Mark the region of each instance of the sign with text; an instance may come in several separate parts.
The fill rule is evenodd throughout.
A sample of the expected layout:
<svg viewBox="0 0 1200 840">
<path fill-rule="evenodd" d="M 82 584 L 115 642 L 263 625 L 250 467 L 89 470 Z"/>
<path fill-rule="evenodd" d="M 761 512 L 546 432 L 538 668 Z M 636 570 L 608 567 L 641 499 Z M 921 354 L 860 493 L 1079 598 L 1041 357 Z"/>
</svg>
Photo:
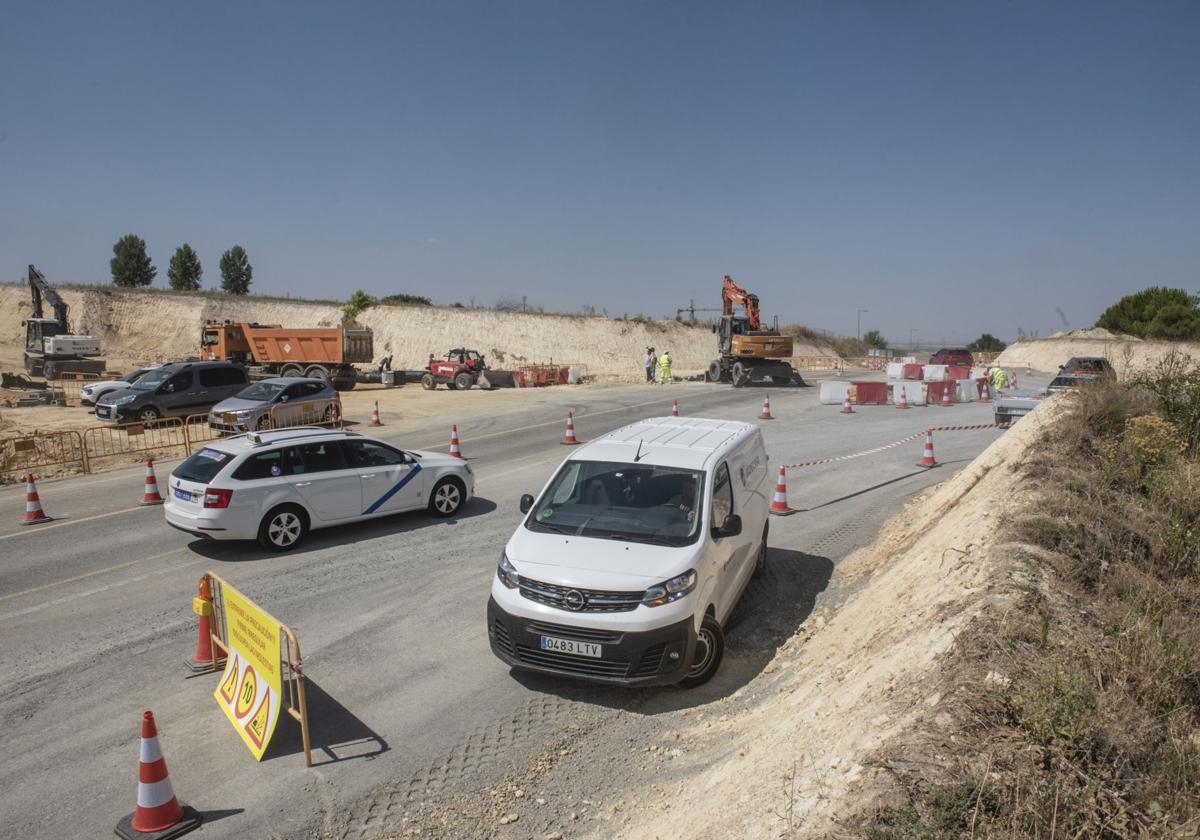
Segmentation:
<svg viewBox="0 0 1200 840">
<path fill-rule="evenodd" d="M 279 716 L 282 690 L 281 638 L 280 623 L 228 584 L 223 584 L 221 589 L 228 653 L 222 678 L 214 694 L 215 699 L 257 760 L 261 760 L 273 733 Z"/>
</svg>

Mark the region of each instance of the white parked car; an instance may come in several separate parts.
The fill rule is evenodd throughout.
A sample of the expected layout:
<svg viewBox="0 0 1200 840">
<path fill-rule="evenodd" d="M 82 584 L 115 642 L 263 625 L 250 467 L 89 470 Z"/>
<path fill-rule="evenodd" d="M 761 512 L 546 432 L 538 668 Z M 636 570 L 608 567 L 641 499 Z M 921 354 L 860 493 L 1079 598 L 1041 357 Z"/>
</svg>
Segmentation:
<svg viewBox="0 0 1200 840">
<path fill-rule="evenodd" d="M 224 540 L 256 540 L 267 549 L 283 552 L 295 548 L 309 530 L 424 508 L 441 517 L 453 516 L 474 493 L 474 476 L 467 462 L 444 454 L 404 450 L 354 432 L 306 427 L 233 436 L 208 444 L 171 471 L 164 508 L 167 524 L 194 534 Z"/>
<path fill-rule="evenodd" d="M 771 485 L 761 430 L 750 424 L 712 419 L 665 417 L 634 423 L 573 450 L 537 498 L 522 496 L 521 510 L 528 514 L 502 551 L 487 607 L 488 629 L 492 652 L 513 667 L 613 683 L 636 685 L 677 684 L 689 687 L 704 683 L 719 669 L 724 647 L 723 627 L 752 576 L 765 570 Z"/>
<path fill-rule="evenodd" d="M 138 368 L 115 380 L 105 380 L 87 383 L 80 390 L 80 403 L 86 405 L 94 405 L 99 397 L 107 393 L 128 389 L 139 379 L 147 373 L 162 365 L 151 365 L 142 368 Z"/>
</svg>

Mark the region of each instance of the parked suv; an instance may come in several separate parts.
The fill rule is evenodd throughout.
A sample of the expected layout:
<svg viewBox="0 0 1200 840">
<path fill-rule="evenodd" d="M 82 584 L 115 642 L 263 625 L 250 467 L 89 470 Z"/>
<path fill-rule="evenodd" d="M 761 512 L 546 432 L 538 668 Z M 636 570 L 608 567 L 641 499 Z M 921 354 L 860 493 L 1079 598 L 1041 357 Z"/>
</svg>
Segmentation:
<svg viewBox="0 0 1200 840">
<path fill-rule="evenodd" d="M 357 433 L 307 427 L 238 435 L 209 443 L 171 471 L 164 511 L 167 523 L 181 530 L 219 540 L 257 540 L 267 549 L 286 552 L 301 542 L 309 530 L 424 508 L 441 518 L 455 515 L 474 492 L 473 471 L 464 460 L 439 453 L 404 450 Z"/>
<path fill-rule="evenodd" d="M 206 413 L 213 405 L 245 388 L 248 383 L 247 373 L 240 364 L 225 362 L 194 362 L 167 365 L 149 372 L 132 384 L 129 389 L 106 394 L 97 401 L 96 414 L 98 419 L 118 423 L 142 421 L 149 422 L 168 416 L 186 416 Z"/>
<path fill-rule="evenodd" d="M 767 457 L 760 430 L 755 425 L 714 419 L 664 417 L 639 422 L 608 434 L 573 451 L 538 496 L 524 495 L 519 508 L 528 515 L 502 550 L 487 607 L 488 634 L 494 654 L 514 668 L 627 685 L 679 684 L 688 688 L 708 681 L 720 666 L 724 644 L 723 629 L 751 577 L 766 570 L 770 488 Z"/>
<path fill-rule="evenodd" d="M 929 364 L 934 365 L 952 365 L 966 367 L 972 367 L 974 363 L 973 357 L 969 350 L 965 348 L 942 348 L 937 351 L 931 356 Z"/>
<path fill-rule="evenodd" d="M 280 427 L 332 422 L 341 414 L 340 396 L 328 380 L 293 377 L 279 377 L 261 380 L 252 384 L 214 406 L 209 416 L 209 426 L 215 430 L 228 433 L 236 433 Z"/>
</svg>

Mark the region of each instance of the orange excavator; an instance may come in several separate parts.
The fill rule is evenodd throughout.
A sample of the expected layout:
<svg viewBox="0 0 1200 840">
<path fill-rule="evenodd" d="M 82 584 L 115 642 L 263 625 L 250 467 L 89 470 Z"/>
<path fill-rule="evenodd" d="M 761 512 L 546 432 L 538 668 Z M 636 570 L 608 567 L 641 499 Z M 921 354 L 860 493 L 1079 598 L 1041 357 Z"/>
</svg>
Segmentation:
<svg viewBox="0 0 1200 840">
<path fill-rule="evenodd" d="M 782 384 L 794 381 L 794 372 L 788 360 L 793 355 L 793 341 L 791 337 L 781 335 L 778 328 L 764 329 L 761 320 L 758 297 L 743 288 L 729 276 L 725 274 L 722 290 L 722 317 L 713 329 L 719 336 L 719 357 L 710 364 L 708 374 L 709 381 L 731 382 L 737 388 L 757 381 Z M 743 308 L 743 314 L 735 314 L 735 305 Z"/>
</svg>

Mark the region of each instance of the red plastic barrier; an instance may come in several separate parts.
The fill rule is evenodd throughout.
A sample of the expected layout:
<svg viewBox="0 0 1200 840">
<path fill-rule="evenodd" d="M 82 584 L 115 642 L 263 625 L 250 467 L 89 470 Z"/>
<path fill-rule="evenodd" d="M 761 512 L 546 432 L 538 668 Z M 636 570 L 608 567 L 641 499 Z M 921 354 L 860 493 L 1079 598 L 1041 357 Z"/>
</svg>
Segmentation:
<svg viewBox="0 0 1200 840">
<path fill-rule="evenodd" d="M 924 373 L 924 365 L 920 364 L 905 364 L 903 368 L 903 378 L 907 380 L 915 380 L 919 381 L 923 379 Z"/>
<path fill-rule="evenodd" d="M 569 367 L 563 367 L 558 370 L 557 380 L 557 384 L 562 385 L 568 384 L 569 372 Z"/>
<path fill-rule="evenodd" d="M 944 392 L 949 391 L 951 401 L 956 401 L 956 391 L 957 383 L 953 380 L 938 382 L 931 381 L 925 383 L 928 389 L 928 403 L 933 404 L 940 403 Z"/>
<path fill-rule="evenodd" d="M 888 405 L 888 382 L 873 382 L 855 381 L 851 383 L 855 387 L 857 404 L 862 405 L 874 404 L 879 405 Z"/>
<path fill-rule="evenodd" d="M 956 365 L 950 365 L 947 369 L 947 378 L 951 380 L 964 380 L 970 378 L 970 368 Z"/>
</svg>

